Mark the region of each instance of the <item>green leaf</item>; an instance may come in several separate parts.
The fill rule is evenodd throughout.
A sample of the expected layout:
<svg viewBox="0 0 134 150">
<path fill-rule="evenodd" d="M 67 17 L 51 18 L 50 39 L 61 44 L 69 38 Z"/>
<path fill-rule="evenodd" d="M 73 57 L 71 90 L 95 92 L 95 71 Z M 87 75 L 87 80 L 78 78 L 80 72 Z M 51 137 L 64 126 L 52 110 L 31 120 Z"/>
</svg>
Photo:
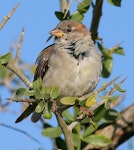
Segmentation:
<svg viewBox="0 0 134 150">
<path fill-rule="evenodd" d="M 26 91 L 26 89 L 24 88 L 20 88 L 16 90 L 16 95 L 12 98 L 15 100 L 16 100 L 21 97 L 25 95 Z"/>
<path fill-rule="evenodd" d="M 7 68 L 0 63 L 0 78 L 3 79 L 4 79 L 7 72 Z"/>
<path fill-rule="evenodd" d="M 112 71 L 113 64 L 113 60 L 108 58 L 106 58 L 102 60 L 103 68 L 102 75 L 104 78 L 108 78 L 110 75 Z"/>
<path fill-rule="evenodd" d="M 109 98 L 109 102 L 114 103 L 118 98 L 118 96 L 113 96 Z"/>
<path fill-rule="evenodd" d="M 79 122 L 74 128 L 74 133 L 77 133 L 80 137 L 81 135 L 81 124 Z"/>
<path fill-rule="evenodd" d="M 50 97 L 53 99 L 59 98 L 57 97 L 60 95 L 59 92 L 59 88 L 57 87 L 53 87 L 50 93 Z"/>
<path fill-rule="evenodd" d="M 114 86 L 116 89 L 117 90 L 120 92 L 126 92 L 126 90 L 122 89 L 119 85 L 115 83 Z"/>
<path fill-rule="evenodd" d="M 75 106 L 73 107 L 74 115 L 74 119 L 77 119 L 79 110 L 79 108 Z"/>
<path fill-rule="evenodd" d="M 79 135 L 74 133 L 72 135 L 73 142 L 75 147 L 77 147 L 77 149 L 80 149 L 81 145 L 81 141 Z"/>
<path fill-rule="evenodd" d="M 25 95 L 26 91 L 26 89 L 24 88 L 19 88 L 18 90 L 17 88 L 16 94 L 19 98 L 20 97 L 24 95 Z"/>
<path fill-rule="evenodd" d="M 107 123 L 112 123 L 113 122 L 120 117 L 120 113 L 115 110 L 111 109 L 108 109 L 105 114 L 103 118 L 101 120 L 102 122 Z"/>
<path fill-rule="evenodd" d="M 36 106 L 35 111 L 36 113 L 40 113 L 45 109 L 45 105 L 43 99 L 40 103 L 39 101 L 39 104 Z"/>
<path fill-rule="evenodd" d="M 99 124 L 96 122 L 94 122 L 94 125 L 92 124 L 87 128 L 83 134 L 83 138 L 91 134 L 95 131 L 96 131 L 97 127 L 98 129 Z"/>
<path fill-rule="evenodd" d="M 51 119 L 52 117 L 52 111 L 48 104 L 49 103 L 45 103 L 44 105 L 45 107 L 43 111 L 43 117 L 46 119 Z"/>
<path fill-rule="evenodd" d="M 84 14 L 77 11 L 77 12 L 72 15 L 71 18 L 73 20 L 80 22 L 84 19 Z"/>
<path fill-rule="evenodd" d="M 89 97 L 86 101 L 85 105 L 88 107 L 90 107 L 96 104 L 96 96 L 98 95 L 94 94 L 93 95 Z"/>
<path fill-rule="evenodd" d="M 55 11 L 55 14 L 57 18 L 61 21 L 63 20 L 64 14 L 65 13 L 61 12 Z"/>
<path fill-rule="evenodd" d="M 43 101 L 44 97 L 44 93 L 42 93 L 41 88 L 40 90 L 39 88 L 35 90 L 35 99 L 40 100 L 42 99 Z"/>
<path fill-rule="evenodd" d="M 77 99 L 78 101 L 78 98 L 76 97 L 65 97 L 61 99 L 60 102 L 65 105 L 74 105 Z"/>
<path fill-rule="evenodd" d="M 69 10 L 65 17 L 64 19 L 64 17 L 65 13 L 56 11 L 55 12 L 56 17 L 60 20 L 60 21 L 70 19 L 70 13 Z M 65 9 L 65 11 L 66 11 L 66 10 Z"/>
<path fill-rule="evenodd" d="M 116 6 L 120 7 L 121 5 L 121 1 L 123 0 L 108 0 L 109 3 L 115 6 Z"/>
<path fill-rule="evenodd" d="M 35 90 L 40 88 L 42 86 L 42 82 L 43 83 L 41 78 L 39 78 L 33 82 L 33 89 L 35 89 Z"/>
<path fill-rule="evenodd" d="M 7 64 L 9 61 L 11 57 L 11 54 L 9 53 L 6 54 L 0 57 L 0 60 L 1 64 Z"/>
<path fill-rule="evenodd" d="M 50 94 L 46 93 L 44 95 L 44 99 L 47 100 L 51 99 L 50 98 Z"/>
<path fill-rule="evenodd" d="M 43 135 L 48 137 L 53 138 L 59 137 L 62 133 L 62 131 L 60 127 L 59 126 L 54 128 L 51 127 L 44 129 L 42 132 Z"/>
<path fill-rule="evenodd" d="M 51 119 L 52 117 L 52 112 L 53 111 L 49 110 L 44 109 L 43 113 L 43 117 L 46 119 Z"/>
<path fill-rule="evenodd" d="M 94 115 L 93 122 L 99 122 L 100 121 L 103 116 L 104 118 L 104 116 L 106 112 L 106 107 L 105 109 L 104 105 L 99 106 L 96 110 L 95 108 Z"/>
<path fill-rule="evenodd" d="M 98 47 L 102 53 L 104 58 L 107 58 L 112 59 L 112 52 L 104 47 L 103 45 L 98 42 L 97 43 Z"/>
<path fill-rule="evenodd" d="M 28 90 L 30 91 L 26 91 L 25 94 L 28 96 L 34 96 L 35 94 L 35 90 Z"/>
<path fill-rule="evenodd" d="M 90 4 L 91 4 L 92 0 L 84 0 L 77 5 L 77 10 L 81 13 L 86 13 L 89 8 Z"/>
<path fill-rule="evenodd" d="M 62 114 L 65 119 L 67 123 L 72 123 L 70 122 L 74 121 L 74 118 L 69 111 L 70 110 L 65 110 Z"/>
<path fill-rule="evenodd" d="M 125 55 L 124 49 L 121 47 L 117 47 L 119 48 L 115 49 L 113 53 L 115 53 L 121 55 Z"/>
<path fill-rule="evenodd" d="M 111 142 L 111 140 L 105 136 L 100 134 L 93 134 L 95 135 L 91 135 L 84 138 L 82 140 L 86 142 L 96 146 L 99 147 L 104 147 L 110 144 Z"/>
</svg>

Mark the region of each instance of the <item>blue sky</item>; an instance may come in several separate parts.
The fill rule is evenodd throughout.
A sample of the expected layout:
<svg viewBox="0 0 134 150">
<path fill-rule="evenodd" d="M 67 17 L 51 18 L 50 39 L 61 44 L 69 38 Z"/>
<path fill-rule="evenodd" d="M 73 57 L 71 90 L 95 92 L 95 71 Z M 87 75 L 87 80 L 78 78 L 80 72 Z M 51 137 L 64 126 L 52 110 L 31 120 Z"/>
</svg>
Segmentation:
<svg viewBox="0 0 134 150">
<path fill-rule="evenodd" d="M 28 63 L 34 64 L 36 58 L 41 50 L 45 47 L 53 42 L 53 40 L 46 44 L 44 44 L 46 39 L 49 37 L 49 31 L 54 28 L 59 21 L 54 14 L 54 10 L 59 11 L 59 4 L 57 0 L 49 1 L 44 1 L 42 0 L 38 1 L 26 0 L 20 1 L 16 0 L 12 1 L 8 0 L 4 1 L 0 0 L 0 21 L 2 21 L 3 17 L 8 14 L 11 9 L 19 2 L 21 2 L 20 6 L 8 22 L 0 32 L 0 55 L 5 53 L 9 51 L 9 47 L 14 40 L 18 41 L 20 33 L 23 27 L 25 28 L 25 32 L 24 41 L 22 47 L 21 59 L 22 59 Z M 134 0 L 124 0 L 122 3 L 122 7 L 115 7 L 104 1 L 103 14 L 100 25 L 99 30 L 99 34 L 103 39 L 104 45 L 108 48 L 112 47 L 118 43 L 123 42 L 122 46 L 125 51 L 125 56 L 114 55 L 114 65 L 112 75 L 107 79 L 101 79 L 100 84 L 103 82 L 107 82 L 119 75 L 122 74 L 122 78 L 128 77 L 127 81 L 124 83 L 123 88 L 127 90 L 127 92 L 123 101 L 118 109 L 120 110 L 132 104 L 133 102 L 133 84 L 134 71 L 132 71 L 133 60 L 134 52 L 134 45 L 133 47 L 134 39 L 133 37 L 134 33 L 134 16 L 133 12 Z M 51 140 L 41 135 L 41 130 L 42 128 L 40 123 L 34 124 L 28 119 L 24 120 L 22 123 L 16 124 L 14 122 L 18 116 L 12 114 L 8 112 L 0 112 L 0 122 L 7 124 L 11 126 L 25 131 L 37 139 L 42 143 L 38 144 L 29 138 L 22 134 L 7 128 L 0 126 L 0 133 L 1 144 L 0 149 L 9 150 L 36 150 L 40 148 L 43 148 L 47 150 L 51 150 L 52 148 Z M 0 96 L 5 103 L 5 98 L 12 96 L 3 88 L 0 91 Z M 10 109 L 16 111 L 19 115 L 21 106 L 19 103 L 13 103 L 10 107 Z M 127 142 L 118 148 L 117 150 L 121 150 L 123 148 L 128 148 L 132 145 L 134 148 L 134 137 L 131 142 Z M 83 22 L 88 28 L 90 24 L 89 18 L 91 18 L 91 12 L 88 12 Z M 57 125 L 55 118 L 53 118 L 52 121 L 48 121 L 55 126 Z M 78 2 L 74 2 L 74 4 L 71 8 L 72 11 L 77 3 Z"/>
</svg>

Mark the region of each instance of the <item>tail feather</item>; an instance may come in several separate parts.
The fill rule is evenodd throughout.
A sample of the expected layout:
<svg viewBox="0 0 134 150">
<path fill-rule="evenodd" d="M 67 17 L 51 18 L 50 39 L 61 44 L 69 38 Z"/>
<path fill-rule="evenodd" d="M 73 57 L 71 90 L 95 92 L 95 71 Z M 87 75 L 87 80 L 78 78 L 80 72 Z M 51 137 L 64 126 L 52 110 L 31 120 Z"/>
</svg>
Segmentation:
<svg viewBox="0 0 134 150">
<path fill-rule="evenodd" d="M 27 117 L 32 113 L 33 113 L 33 112 L 35 109 L 37 105 L 37 103 L 33 103 L 33 104 L 28 106 L 26 110 L 19 116 L 15 122 L 16 123 L 20 122 Z"/>
</svg>

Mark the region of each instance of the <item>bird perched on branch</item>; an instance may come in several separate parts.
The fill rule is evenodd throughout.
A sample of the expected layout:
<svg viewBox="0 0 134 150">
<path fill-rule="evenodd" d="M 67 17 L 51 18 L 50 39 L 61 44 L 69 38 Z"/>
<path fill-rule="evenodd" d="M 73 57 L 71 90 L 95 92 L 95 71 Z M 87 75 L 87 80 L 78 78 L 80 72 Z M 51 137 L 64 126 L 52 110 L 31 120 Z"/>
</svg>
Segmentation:
<svg viewBox="0 0 134 150">
<path fill-rule="evenodd" d="M 51 36 L 55 36 L 54 44 L 49 46 L 41 51 L 41 52 L 37 59 L 37 63 L 38 63 L 35 74 L 34 79 L 35 80 L 41 77 L 43 81 L 46 86 L 52 86 L 50 87 L 56 86 L 59 88 L 59 92 L 64 96 L 76 96 L 78 97 L 93 91 L 93 90 L 96 86 L 99 80 L 102 70 L 101 56 L 98 52 L 91 38 L 90 32 L 88 30 L 83 24 L 72 20 L 64 20 L 57 25 L 56 28 L 51 31 L 50 32 Z M 33 112 L 37 104 L 36 102 L 35 102 L 26 109 L 22 114 L 16 121 L 17 122 L 23 121 L 22 120 Z"/>
</svg>

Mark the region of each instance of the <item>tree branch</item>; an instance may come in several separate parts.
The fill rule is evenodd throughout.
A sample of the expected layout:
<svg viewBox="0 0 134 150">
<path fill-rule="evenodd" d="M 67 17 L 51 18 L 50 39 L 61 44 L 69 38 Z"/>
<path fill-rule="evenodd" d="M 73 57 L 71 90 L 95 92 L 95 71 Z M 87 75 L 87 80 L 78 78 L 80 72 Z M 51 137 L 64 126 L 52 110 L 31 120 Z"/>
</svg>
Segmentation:
<svg viewBox="0 0 134 150">
<path fill-rule="evenodd" d="M 107 147 L 100 149 L 103 150 L 110 150 L 114 149 L 126 141 L 131 137 L 134 135 L 134 114 L 133 112 L 134 108 L 134 104 L 132 104 L 132 105 L 125 109 L 121 112 L 121 117 L 117 121 L 112 124 L 108 125 L 103 128 L 96 131 L 96 134 L 101 134 L 111 139 L 112 139 L 112 143 Z M 87 145 L 83 150 L 95 149 L 97 148 L 92 145 Z"/>
<path fill-rule="evenodd" d="M 106 103 L 112 95 L 117 89 L 115 87 L 111 88 L 111 89 L 108 93 L 101 101 L 94 105 L 90 108 L 89 107 L 89 111 L 91 111 L 92 112 L 100 106 Z M 81 120 L 85 118 L 85 115 L 81 114 L 76 121 L 72 122 L 69 126 L 70 130 L 72 130 Z M 116 80 L 120 77 L 119 76 L 117 77 L 107 84 L 107 85 L 112 83 L 113 84 L 115 80 Z M 118 85 L 120 86 L 125 82 L 126 78 L 122 80 Z M 102 88 L 103 87 L 99 88 L 102 89 Z M 99 90 L 98 88 L 97 92 Z"/>
<path fill-rule="evenodd" d="M 60 11 L 64 13 L 68 6 L 68 0 L 60 0 Z"/>
<path fill-rule="evenodd" d="M 97 39 L 98 35 L 98 29 L 100 21 L 101 15 L 102 17 L 102 12 L 103 0 L 96 0 L 95 6 L 94 4 L 93 7 L 93 15 L 91 25 L 90 30 L 92 37 L 93 41 L 95 41 Z"/>
<path fill-rule="evenodd" d="M 61 115 L 61 113 L 59 113 L 56 109 L 55 113 L 56 117 L 60 127 L 61 127 L 62 131 L 64 135 L 67 148 L 67 150 L 74 150 L 74 146 L 72 138 L 72 132 L 65 122 Z"/>
<path fill-rule="evenodd" d="M 0 25 L 0 29 L 2 29 L 7 22 L 11 17 L 18 7 L 19 7 L 20 3 L 18 3 L 10 12 L 7 16 L 4 17 Z"/>
<path fill-rule="evenodd" d="M 92 92 L 80 97 L 79 98 L 80 101 L 83 101 L 88 98 L 92 95 L 96 93 L 98 93 L 104 90 L 109 86 L 115 83 L 115 81 L 119 79 L 120 77 L 121 76 L 117 76 L 117 77 L 113 79 L 113 80 L 108 83 L 104 85 L 100 88 L 97 90 Z"/>
<path fill-rule="evenodd" d="M 16 67 L 17 66 L 10 64 L 6 64 L 8 65 L 3 65 L 15 74 L 18 76 L 16 77 L 19 77 L 22 82 L 27 86 L 25 87 L 31 88 L 32 86 L 32 84 L 28 79 L 22 72 L 21 70 Z"/>
<path fill-rule="evenodd" d="M 23 27 L 19 41 L 19 43 L 17 45 L 17 50 L 15 60 L 15 65 L 18 66 L 20 56 L 22 43 L 23 43 L 24 33 L 24 29 Z"/>
<path fill-rule="evenodd" d="M 16 76 L 17 74 L 18 79 L 19 77 L 20 79 L 26 86 L 26 87 L 31 88 L 32 86 L 32 84 L 19 68 L 18 66 L 19 60 L 21 49 L 22 44 L 24 35 L 24 28 L 23 28 L 20 36 L 19 43 L 17 45 L 17 50 L 14 64 L 13 65 L 11 61 L 9 62 L 7 63 L 9 64 L 3 64 L 3 66 L 4 66 L 14 73 Z"/>
</svg>

